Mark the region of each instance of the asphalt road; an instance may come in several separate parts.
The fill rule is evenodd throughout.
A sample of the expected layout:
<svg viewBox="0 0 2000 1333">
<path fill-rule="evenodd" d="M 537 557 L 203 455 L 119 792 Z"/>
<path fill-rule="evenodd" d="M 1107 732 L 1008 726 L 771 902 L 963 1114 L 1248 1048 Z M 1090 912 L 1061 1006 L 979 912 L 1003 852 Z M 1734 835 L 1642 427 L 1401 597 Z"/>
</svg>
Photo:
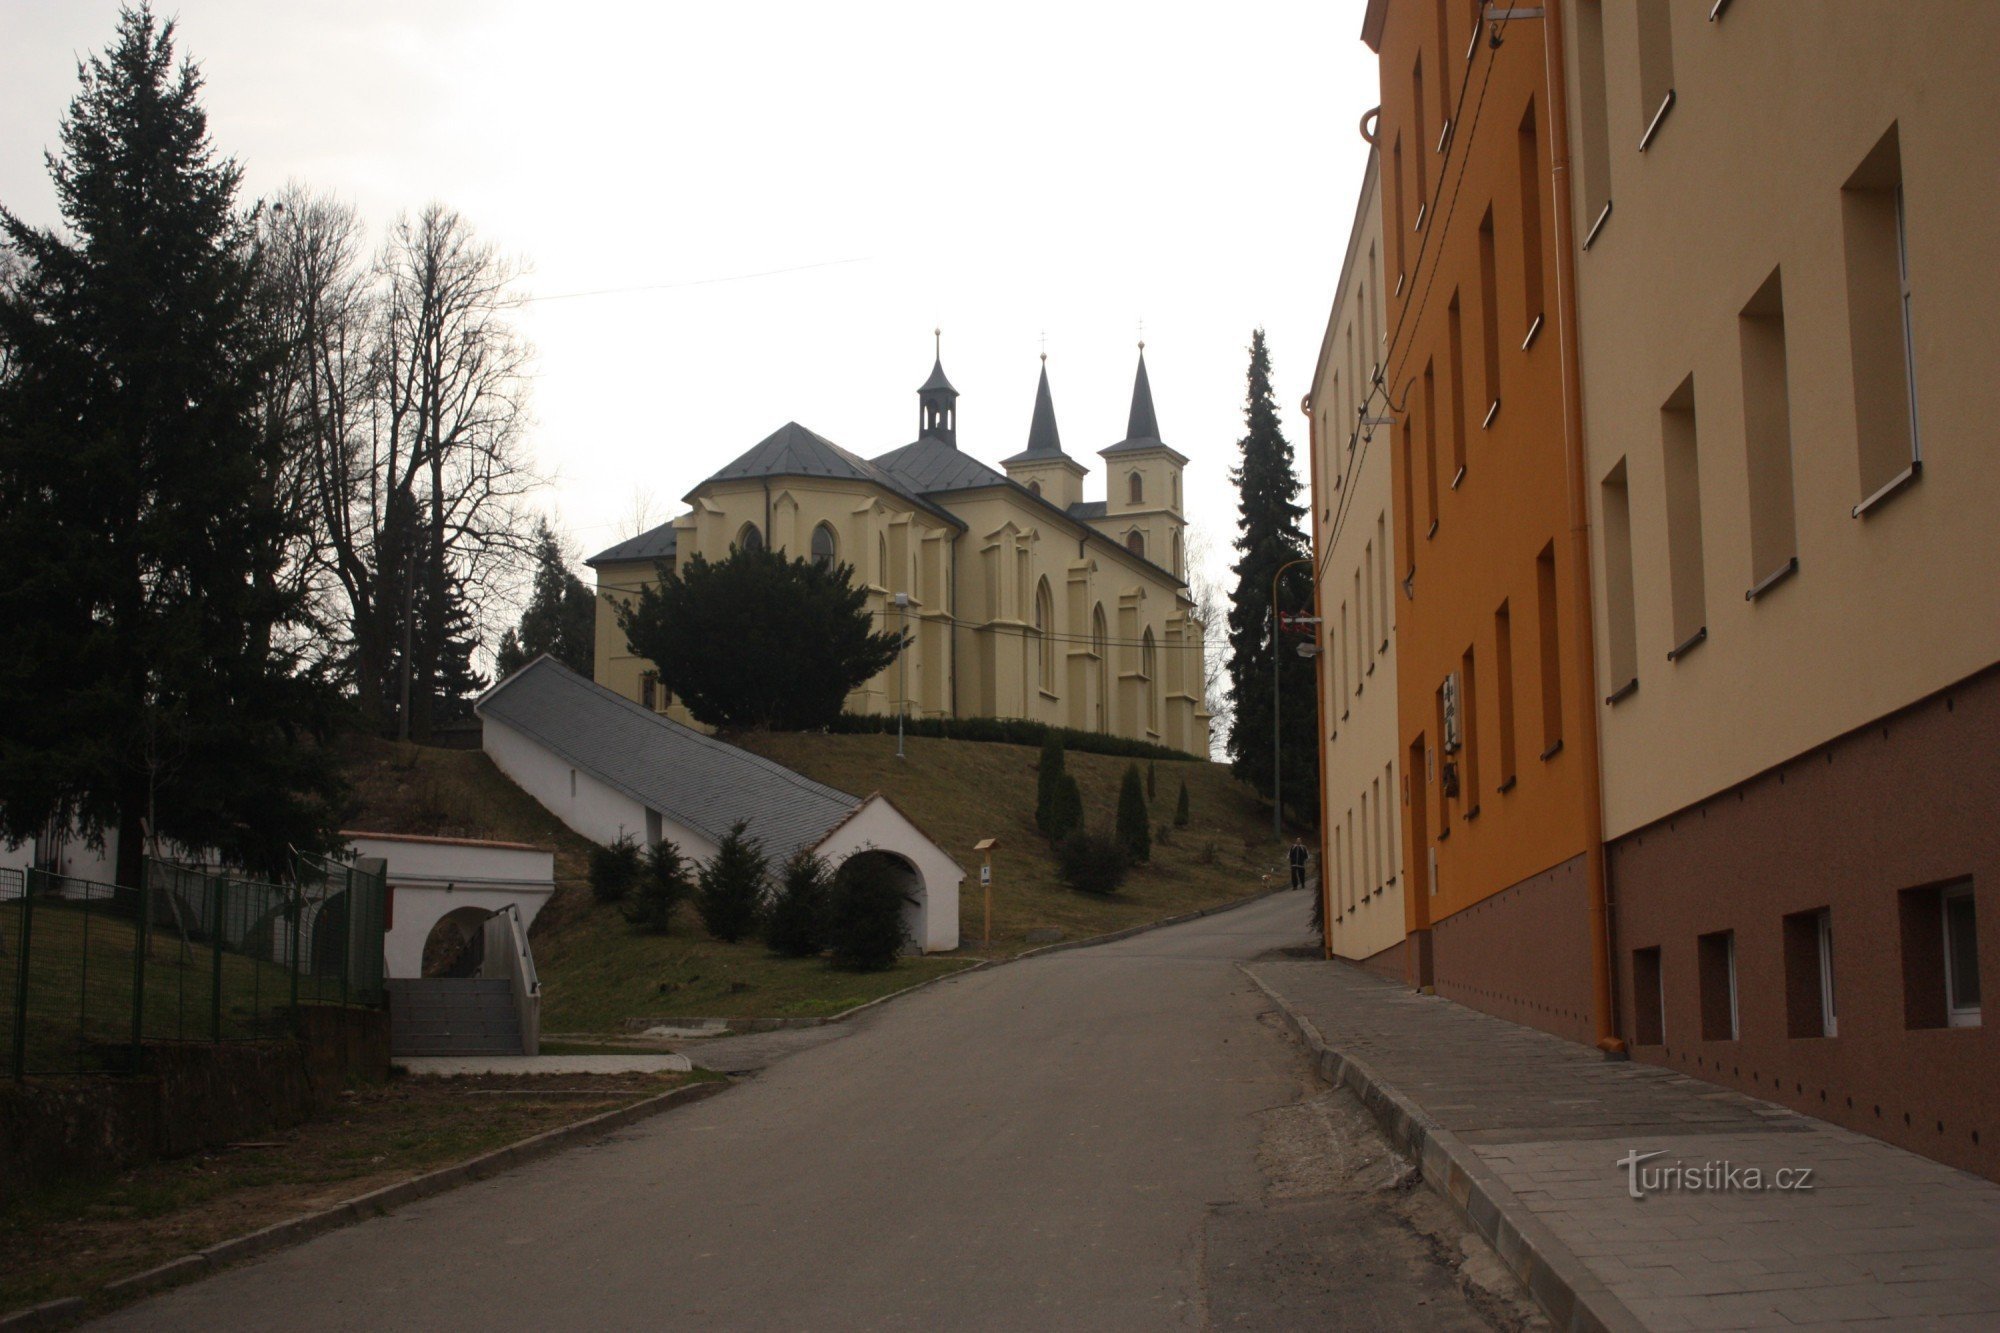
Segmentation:
<svg viewBox="0 0 2000 1333">
<path fill-rule="evenodd" d="M 1305 939 L 1304 896 L 1287 895 L 1182 926 L 980 972 L 891 1004 L 779 1059 L 730 1092 L 491 1179 L 329 1235 L 118 1312 L 101 1327 L 138 1329 L 623 1328 L 868 1329 L 1480 1328 L 1518 1323 L 1524 1309 L 1475 1242 L 1466 1249 L 1447 1212 L 1383 1147 L 1352 1100 L 1314 1088 L 1262 996 L 1232 964 Z"/>
</svg>

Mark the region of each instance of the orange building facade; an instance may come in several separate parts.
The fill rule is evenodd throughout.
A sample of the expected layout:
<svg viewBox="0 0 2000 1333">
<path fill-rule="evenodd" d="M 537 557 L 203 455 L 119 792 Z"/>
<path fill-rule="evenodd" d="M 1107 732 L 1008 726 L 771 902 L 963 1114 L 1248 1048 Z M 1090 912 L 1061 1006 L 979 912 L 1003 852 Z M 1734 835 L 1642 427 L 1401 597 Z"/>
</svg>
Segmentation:
<svg viewBox="0 0 2000 1333">
<path fill-rule="evenodd" d="M 1563 364 L 1575 346 L 1557 275 L 1568 224 L 1551 185 L 1562 108 L 1549 89 L 1541 24 L 1496 24 L 1497 47 L 1477 22 L 1481 7 L 1458 0 L 1370 0 L 1362 37 L 1379 56 L 1382 101 L 1375 134 L 1381 165 L 1387 348 L 1369 415 L 1387 420 L 1391 440 L 1406 922 L 1405 973 L 1410 983 L 1497 1015 L 1587 1042 L 1607 1032 L 1601 951 L 1602 855 L 1597 795 L 1586 527 L 1573 513 L 1572 453 L 1580 447 Z"/>
</svg>

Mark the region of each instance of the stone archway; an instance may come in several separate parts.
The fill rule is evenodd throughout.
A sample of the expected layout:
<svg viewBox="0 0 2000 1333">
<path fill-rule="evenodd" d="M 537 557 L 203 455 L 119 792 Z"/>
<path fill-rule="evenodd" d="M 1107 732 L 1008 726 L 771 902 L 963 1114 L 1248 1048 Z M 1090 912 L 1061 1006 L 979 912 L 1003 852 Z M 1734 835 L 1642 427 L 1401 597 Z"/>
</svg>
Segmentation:
<svg viewBox="0 0 2000 1333">
<path fill-rule="evenodd" d="M 495 914 L 490 909 L 468 906 L 455 909 L 440 917 L 427 935 L 422 952 L 422 977 L 466 978 L 479 975 L 483 959 L 485 921 Z"/>
</svg>

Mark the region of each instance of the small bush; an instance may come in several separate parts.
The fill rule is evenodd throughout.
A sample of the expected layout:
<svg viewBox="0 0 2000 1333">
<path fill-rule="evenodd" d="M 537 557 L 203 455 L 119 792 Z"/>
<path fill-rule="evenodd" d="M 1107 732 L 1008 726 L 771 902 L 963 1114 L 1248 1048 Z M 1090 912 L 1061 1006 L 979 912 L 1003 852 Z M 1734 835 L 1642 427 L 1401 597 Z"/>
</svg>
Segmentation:
<svg viewBox="0 0 2000 1333">
<path fill-rule="evenodd" d="M 698 910 L 709 933 L 722 942 L 734 943 L 751 934 L 757 922 L 769 863 L 758 842 L 746 835 L 747 822 L 739 820 L 722 840 L 714 857 L 699 870 Z"/>
<path fill-rule="evenodd" d="M 1208 839 L 1203 842 L 1197 853 L 1197 862 L 1202 865 L 1209 866 L 1216 864 L 1218 857 L 1218 845 L 1214 839 Z"/>
<path fill-rule="evenodd" d="M 678 907 L 694 893 L 694 885 L 690 865 L 672 840 L 663 839 L 647 849 L 642 870 L 638 876 L 635 896 L 626 910 L 627 919 L 636 926 L 657 933 L 668 932 Z"/>
<path fill-rule="evenodd" d="M 1054 831 L 1054 809 L 1057 798 L 1057 789 L 1066 775 L 1064 747 L 1061 735 L 1052 731 L 1044 741 L 1038 764 L 1036 810 L 1035 814 L 1036 826 L 1046 837 L 1061 837 L 1060 833 Z"/>
<path fill-rule="evenodd" d="M 1181 784 L 1173 823 L 1177 827 L 1186 827 L 1190 821 L 1190 808 L 1189 793 L 1185 778 Z"/>
<path fill-rule="evenodd" d="M 834 965 L 854 971 L 878 971 L 891 969 L 909 940 L 902 913 L 909 900 L 891 863 L 881 856 L 863 854 L 850 858 L 833 877 L 829 907 L 828 940 Z"/>
<path fill-rule="evenodd" d="M 642 865 L 640 849 L 636 841 L 628 835 L 622 835 L 610 846 L 592 846 L 589 858 L 589 879 L 594 897 L 601 903 L 618 903 L 628 895 L 640 877 Z"/>
<path fill-rule="evenodd" d="M 1117 841 L 1129 860 L 1135 863 L 1145 863 L 1150 857 L 1150 824 L 1137 765 L 1128 765 L 1122 784 L 1116 822 Z"/>
<path fill-rule="evenodd" d="M 1114 838 L 1079 830 L 1062 841 L 1057 848 L 1059 875 L 1064 883 L 1080 891 L 1100 895 L 1114 894 L 1125 881 L 1128 865 L 1124 850 Z"/>
<path fill-rule="evenodd" d="M 821 953 L 826 945 L 829 890 L 829 870 L 824 860 L 805 848 L 787 860 L 781 872 L 779 885 L 765 915 L 764 938 L 771 951 L 786 957 L 810 957 Z"/>
<path fill-rule="evenodd" d="M 1053 795 L 1050 822 L 1046 832 L 1053 841 L 1059 841 L 1082 827 L 1084 822 L 1084 811 L 1080 788 L 1074 775 L 1065 772 L 1058 777 Z"/>
</svg>

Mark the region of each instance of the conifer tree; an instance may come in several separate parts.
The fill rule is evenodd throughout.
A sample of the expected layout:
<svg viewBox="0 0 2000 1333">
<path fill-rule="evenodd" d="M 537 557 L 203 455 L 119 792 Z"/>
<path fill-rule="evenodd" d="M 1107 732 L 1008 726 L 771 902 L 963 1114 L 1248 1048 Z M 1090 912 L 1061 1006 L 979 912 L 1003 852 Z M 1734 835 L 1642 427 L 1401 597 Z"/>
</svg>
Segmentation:
<svg viewBox="0 0 2000 1333">
<path fill-rule="evenodd" d="M 738 820 L 720 841 L 716 855 L 699 870 L 698 910 L 709 933 L 725 943 L 735 943 L 751 933 L 757 922 L 763 897 L 768 861 L 758 841 L 746 835 L 747 821 Z"/>
<path fill-rule="evenodd" d="M 595 600 L 590 590 L 574 572 L 556 533 L 544 518 L 538 524 L 534 542 L 535 571 L 532 591 L 517 628 L 506 631 L 496 654 L 496 673 L 503 678 L 545 653 L 587 678 L 594 675 Z"/>
<path fill-rule="evenodd" d="M 241 169 L 211 144 L 196 66 L 174 61 L 174 29 L 143 4 L 122 11 L 112 46 L 79 66 L 81 88 L 60 124 L 61 152 L 47 159 L 63 226 L 44 230 L 0 206 L 0 248 L 13 251 L 20 270 L 0 295 L 0 623 L 7 627 L 6 665 L 0 683 L 0 835 L 19 839 L 57 821 L 91 835 L 116 831 L 118 882 L 136 885 L 150 832 L 265 875 L 284 873 L 292 850 L 330 850 L 338 827 L 335 767 L 316 746 L 330 731 L 334 696 L 298 643 L 310 626 L 303 597 L 278 576 L 290 534 L 278 501 L 285 436 L 266 427 L 261 404 L 280 355 L 264 324 L 255 214 L 237 207 Z"/>
<path fill-rule="evenodd" d="M 627 919 L 636 926 L 654 933 L 666 933 L 670 928 L 679 905 L 693 894 L 694 882 L 691 867 L 677 845 L 671 840 L 663 839 L 646 848 L 642 867 L 637 875 L 631 902 L 626 911 Z"/>
<path fill-rule="evenodd" d="M 1052 794 L 1050 822 L 1046 831 L 1051 840 L 1059 842 L 1084 826 L 1084 809 L 1079 785 L 1074 774 L 1064 772 L 1059 774 Z"/>
<path fill-rule="evenodd" d="M 1229 614 L 1230 680 L 1233 720 L 1228 745 L 1233 773 L 1270 798 L 1273 784 L 1273 653 L 1278 654 L 1282 683 L 1283 798 L 1288 808 L 1314 822 L 1317 808 L 1316 688 L 1312 661 L 1298 657 L 1274 625 L 1271 602 L 1274 577 L 1286 563 L 1310 554 L 1299 522 L 1304 514 L 1291 444 L 1284 437 L 1270 380 L 1269 354 L 1262 329 L 1253 332 L 1247 378 L 1246 434 L 1239 443 L 1243 460 L 1231 476 L 1239 488 L 1236 582 Z M 1281 609 L 1289 613 L 1311 610 L 1312 568 L 1308 564 L 1286 570 L 1279 585 Z"/>
<path fill-rule="evenodd" d="M 1135 763 L 1128 766 L 1122 783 L 1116 821 L 1116 840 L 1132 863 L 1144 863 L 1150 859 L 1151 831 L 1141 776 Z"/>
<path fill-rule="evenodd" d="M 1052 729 L 1045 738 L 1038 763 L 1037 778 L 1036 827 L 1046 836 L 1057 839 L 1063 834 L 1055 829 L 1057 790 L 1065 773 L 1065 751 L 1061 734 Z"/>
<path fill-rule="evenodd" d="M 1189 791 L 1184 777 L 1180 789 L 1173 823 L 1177 827 L 1186 827 L 1190 822 L 1190 808 Z"/>
<path fill-rule="evenodd" d="M 830 908 L 830 871 L 825 861 L 809 849 L 801 849 L 785 862 L 764 923 L 764 939 L 772 951 L 782 956 L 799 958 L 815 956 L 826 947 Z"/>
</svg>

